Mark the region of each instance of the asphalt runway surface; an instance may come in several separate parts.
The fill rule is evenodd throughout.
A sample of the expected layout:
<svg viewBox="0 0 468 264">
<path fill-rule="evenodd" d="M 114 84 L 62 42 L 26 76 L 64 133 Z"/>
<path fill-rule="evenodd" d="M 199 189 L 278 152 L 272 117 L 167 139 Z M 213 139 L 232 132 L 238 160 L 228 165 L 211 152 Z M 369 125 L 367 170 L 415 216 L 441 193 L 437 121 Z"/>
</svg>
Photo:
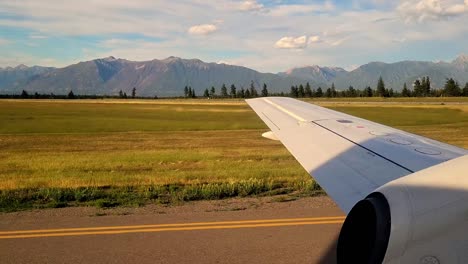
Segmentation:
<svg viewBox="0 0 468 264">
<path fill-rule="evenodd" d="M 71 208 L 40 210 L 5 214 L 0 214 L 0 263 L 334 263 L 336 239 L 339 233 L 344 218 L 343 214 L 329 198 L 324 196 L 285 202 L 278 202 L 271 198 L 254 198 L 192 203 L 179 206 L 166 207 L 153 205 L 142 208 L 120 208 L 107 210 L 92 208 Z"/>
</svg>

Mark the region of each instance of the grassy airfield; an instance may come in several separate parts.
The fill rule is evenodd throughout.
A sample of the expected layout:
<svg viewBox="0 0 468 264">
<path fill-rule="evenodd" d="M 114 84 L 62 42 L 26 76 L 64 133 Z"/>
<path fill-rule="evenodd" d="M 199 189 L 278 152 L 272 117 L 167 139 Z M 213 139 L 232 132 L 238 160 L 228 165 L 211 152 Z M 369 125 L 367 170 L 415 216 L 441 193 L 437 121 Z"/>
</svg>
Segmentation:
<svg viewBox="0 0 468 264">
<path fill-rule="evenodd" d="M 75 205 L 93 205 L 104 207 L 123 205 L 140 205 L 150 202 L 170 204 L 182 201 L 256 195 L 291 194 L 296 196 L 317 194 L 321 189 L 308 175 L 280 143 L 262 138 L 260 134 L 268 129 L 243 101 L 189 100 L 88 100 L 63 101 L 1 100 L 0 107 L 0 211 L 12 211 L 29 208 L 56 207 Z M 434 104 L 435 99 L 430 99 L 428 104 L 395 101 L 391 104 L 382 104 L 373 100 L 355 102 L 322 100 L 313 102 L 321 105 L 462 147 L 468 148 L 468 104 Z"/>
</svg>

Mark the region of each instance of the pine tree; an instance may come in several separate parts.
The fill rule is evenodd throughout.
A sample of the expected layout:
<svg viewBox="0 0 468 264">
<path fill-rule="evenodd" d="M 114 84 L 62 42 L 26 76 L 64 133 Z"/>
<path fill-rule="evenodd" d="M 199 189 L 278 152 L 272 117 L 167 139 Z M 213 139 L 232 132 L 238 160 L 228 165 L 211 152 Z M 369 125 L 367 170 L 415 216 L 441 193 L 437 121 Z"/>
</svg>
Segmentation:
<svg viewBox="0 0 468 264">
<path fill-rule="evenodd" d="M 70 90 L 70 92 L 68 94 L 68 98 L 70 99 L 74 99 L 75 97 L 75 96 L 72 90 Z"/>
<path fill-rule="evenodd" d="M 227 88 L 225 84 L 223 83 L 222 87 L 221 88 L 221 97 L 225 98 L 228 97 Z"/>
<path fill-rule="evenodd" d="M 298 89 L 298 97 L 301 98 L 305 97 L 305 92 L 304 88 L 302 84 L 301 83 Z"/>
<path fill-rule="evenodd" d="M 24 90 L 22 90 L 21 97 L 22 98 L 28 98 L 29 96 L 28 92 Z"/>
<path fill-rule="evenodd" d="M 424 89 L 425 96 L 430 96 L 432 92 L 431 89 L 431 82 L 429 76 L 427 76 L 426 79 L 426 81 Z"/>
<path fill-rule="evenodd" d="M 384 82 L 381 76 L 380 77 L 378 81 L 377 88 L 377 96 L 384 97 L 386 95 L 385 86 Z"/>
<path fill-rule="evenodd" d="M 195 98 L 197 97 L 195 91 L 195 90 L 190 88 L 192 91 L 192 96 L 190 97 Z"/>
<path fill-rule="evenodd" d="M 462 91 L 462 95 L 464 96 L 468 96 L 468 82 L 467 82 L 464 87 Z"/>
<path fill-rule="evenodd" d="M 325 95 L 327 98 L 331 98 L 332 97 L 332 93 L 331 88 L 327 88 L 326 93 L 325 91 Z"/>
<path fill-rule="evenodd" d="M 258 97 L 258 93 L 255 87 L 253 80 L 251 82 L 250 88 L 250 92 L 252 97 Z"/>
<path fill-rule="evenodd" d="M 209 90 L 207 89 L 205 89 L 204 94 L 203 96 L 209 98 L 210 96 Z"/>
<path fill-rule="evenodd" d="M 122 98 L 123 98 L 123 92 L 121 89 L 119 92 L 119 97 Z"/>
<path fill-rule="evenodd" d="M 411 96 L 411 92 L 410 91 L 407 87 L 406 83 L 405 82 L 401 93 L 401 95 L 404 97 L 409 97 Z"/>
<path fill-rule="evenodd" d="M 264 82 L 263 87 L 263 88 L 261 92 L 262 93 L 262 97 L 268 97 L 268 91 L 267 86 Z"/>
<path fill-rule="evenodd" d="M 245 92 L 245 98 L 251 98 L 251 94 L 249 89 L 246 89 Z"/>
<path fill-rule="evenodd" d="M 210 92 L 210 97 L 215 97 L 216 93 L 215 87 L 213 86 L 212 85 Z"/>
<path fill-rule="evenodd" d="M 332 83 L 331 92 L 331 97 L 337 97 L 337 93 L 334 83 Z"/>
<path fill-rule="evenodd" d="M 135 98 L 136 96 L 136 87 L 133 87 L 132 92 L 132 98 Z"/>
<path fill-rule="evenodd" d="M 126 92 L 124 92 L 123 97 L 123 98 L 127 99 L 127 95 Z"/>
<path fill-rule="evenodd" d="M 236 98 L 237 94 L 236 92 L 236 88 L 234 84 L 232 84 L 230 88 L 230 95 L 232 98 Z"/>
<path fill-rule="evenodd" d="M 426 78 L 424 77 L 422 77 L 421 82 L 421 89 L 420 87 L 421 91 L 420 92 L 421 96 L 423 96 L 423 97 L 427 96 L 426 93 L 426 85 L 427 87 Z"/>
<path fill-rule="evenodd" d="M 357 95 L 356 89 L 352 86 L 349 86 L 347 93 L 347 96 L 350 97 L 356 97 Z"/>
<path fill-rule="evenodd" d="M 370 88 L 369 86 L 365 88 L 364 93 L 365 97 L 373 97 L 373 89 L 372 91 L 371 86 Z"/>
<path fill-rule="evenodd" d="M 461 94 L 461 90 L 458 83 L 452 78 L 449 79 L 448 78 L 444 87 L 444 95 L 447 96 L 458 96 Z"/>
<path fill-rule="evenodd" d="M 188 86 L 185 86 L 184 89 L 184 96 L 185 98 L 189 97 L 189 93 Z"/>
<path fill-rule="evenodd" d="M 310 86 L 309 82 L 307 82 L 305 88 L 305 97 L 310 97 L 308 98 L 312 97 L 313 94 Z"/>
<path fill-rule="evenodd" d="M 316 97 L 323 97 L 323 92 L 321 87 L 318 87 L 316 94 Z"/>
<path fill-rule="evenodd" d="M 242 86 L 240 90 L 237 90 L 237 94 L 236 97 L 239 98 L 245 98 L 245 91 L 243 87 Z"/>
<path fill-rule="evenodd" d="M 193 96 L 193 92 L 191 88 L 192 87 L 188 87 L 187 97 L 190 98 L 194 97 Z"/>
<path fill-rule="evenodd" d="M 414 89 L 413 95 L 414 94 L 415 97 L 419 97 L 423 95 L 423 88 L 420 80 L 418 79 L 416 80 L 415 81 L 413 85 Z"/>
<path fill-rule="evenodd" d="M 296 98 L 298 97 L 298 88 L 294 86 L 291 86 L 290 92 L 290 96 Z"/>
</svg>

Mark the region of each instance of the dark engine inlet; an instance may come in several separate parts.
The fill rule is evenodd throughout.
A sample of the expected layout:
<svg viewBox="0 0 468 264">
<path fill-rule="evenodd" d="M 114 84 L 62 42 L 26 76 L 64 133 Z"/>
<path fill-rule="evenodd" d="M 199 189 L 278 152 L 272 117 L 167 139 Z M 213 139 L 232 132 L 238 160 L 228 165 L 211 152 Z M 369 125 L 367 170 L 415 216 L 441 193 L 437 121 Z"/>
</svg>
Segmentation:
<svg viewBox="0 0 468 264">
<path fill-rule="evenodd" d="M 359 201 L 352 209 L 349 213 L 344 223 L 339 236 L 337 247 L 337 264 L 348 263 L 373 264 L 380 263 L 384 260 L 390 236 L 391 219 L 390 208 L 386 198 L 382 193 L 372 193 L 363 200 Z"/>
</svg>

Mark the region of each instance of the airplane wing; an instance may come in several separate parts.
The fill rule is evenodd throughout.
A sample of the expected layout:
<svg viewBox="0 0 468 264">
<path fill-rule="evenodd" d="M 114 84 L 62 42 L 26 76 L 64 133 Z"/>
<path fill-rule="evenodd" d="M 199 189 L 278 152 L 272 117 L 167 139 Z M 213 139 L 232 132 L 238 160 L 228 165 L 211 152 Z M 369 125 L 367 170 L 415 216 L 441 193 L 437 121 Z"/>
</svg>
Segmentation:
<svg viewBox="0 0 468 264">
<path fill-rule="evenodd" d="M 278 97 L 269 97 L 245 100 L 266 124 L 274 134 L 284 145 L 307 171 L 336 202 L 347 215 L 355 204 L 380 187 L 396 179 L 433 166 L 468 154 L 467 150 L 439 142 L 363 119 L 290 98 Z"/>
</svg>

